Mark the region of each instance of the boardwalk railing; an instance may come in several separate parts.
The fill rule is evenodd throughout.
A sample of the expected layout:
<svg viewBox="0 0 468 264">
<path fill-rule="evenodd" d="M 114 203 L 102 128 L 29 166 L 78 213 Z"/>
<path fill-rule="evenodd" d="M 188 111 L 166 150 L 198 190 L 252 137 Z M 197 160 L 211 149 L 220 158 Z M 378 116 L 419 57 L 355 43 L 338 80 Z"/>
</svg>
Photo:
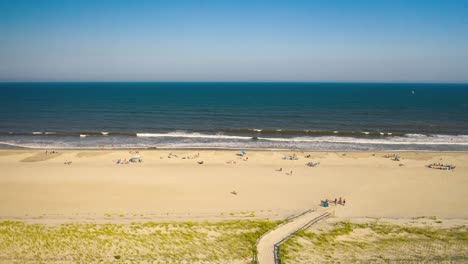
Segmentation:
<svg viewBox="0 0 468 264">
<path fill-rule="evenodd" d="M 274 230 L 288 223 L 294 219 L 295 219 L 306 214 L 315 211 L 312 209 L 308 209 L 310 210 L 305 211 L 300 214 L 289 217 L 282 223 L 274 228 L 269 230 L 260 236 L 257 240 L 255 246 L 255 248 L 257 248 L 259 241 L 265 236 Z M 256 254 L 253 256 L 252 263 L 258 263 L 257 255 Z"/>
<path fill-rule="evenodd" d="M 279 242 L 274 245 L 274 258 L 275 264 L 281 264 L 280 247 L 280 246 L 301 230 L 305 229 L 322 220 L 330 216 L 331 214 L 330 212 L 326 212 L 313 219 L 307 223 L 297 230 L 293 232 Z"/>
</svg>

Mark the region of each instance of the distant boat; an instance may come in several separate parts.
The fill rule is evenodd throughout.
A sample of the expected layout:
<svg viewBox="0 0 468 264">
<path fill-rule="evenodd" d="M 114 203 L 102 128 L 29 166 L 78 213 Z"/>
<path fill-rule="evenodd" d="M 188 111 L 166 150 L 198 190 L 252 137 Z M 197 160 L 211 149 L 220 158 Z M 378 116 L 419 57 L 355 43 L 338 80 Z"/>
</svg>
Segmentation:
<svg viewBox="0 0 468 264">
<path fill-rule="evenodd" d="M 415 93 L 415 91 L 413 89 L 412 92 L 413 96 Z"/>
</svg>

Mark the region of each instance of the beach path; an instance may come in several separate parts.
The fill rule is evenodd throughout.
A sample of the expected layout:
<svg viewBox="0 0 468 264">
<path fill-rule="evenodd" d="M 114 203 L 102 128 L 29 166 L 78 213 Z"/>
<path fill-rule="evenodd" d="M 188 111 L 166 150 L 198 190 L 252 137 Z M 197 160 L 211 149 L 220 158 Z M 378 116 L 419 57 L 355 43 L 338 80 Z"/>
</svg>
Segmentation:
<svg viewBox="0 0 468 264">
<path fill-rule="evenodd" d="M 260 264 L 275 264 L 275 258 L 274 245 L 280 242 L 292 234 L 321 220 L 326 218 L 331 212 L 333 209 L 320 208 L 316 210 L 309 210 L 291 219 L 287 222 L 281 225 L 267 233 L 258 241 L 257 248 L 257 259 Z"/>
</svg>

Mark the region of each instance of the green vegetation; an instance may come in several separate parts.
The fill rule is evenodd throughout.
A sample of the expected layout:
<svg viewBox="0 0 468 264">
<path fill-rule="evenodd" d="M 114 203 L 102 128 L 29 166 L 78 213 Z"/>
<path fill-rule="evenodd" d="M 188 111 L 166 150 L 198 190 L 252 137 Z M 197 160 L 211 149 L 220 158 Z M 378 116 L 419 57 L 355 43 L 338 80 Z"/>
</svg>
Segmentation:
<svg viewBox="0 0 468 264">
<path fill-rule="evenodd" d="M 375 222 L 360 224 L 354 224 L 347 222 L 338 222 L 330 229 L 320 231 L 316 233 L 307 230 L 298 232 L 295 236 L 281 246 L 281 256 L 284 263 L 303 263 L 307 262 L 320 263 L 351 263 L 358 262 L 385 263 L 390 262 L 407 263 L 429 262 L 468 263 L 468 230 L 466 226 L 447 229 L 428 227 L 417 227 L 409 225 L 394 225 Z"/>
<path fill-rule="evenodd" d="M 0 222 L 0 261 L 34 262 L 53 262 L 58 260 L 66 262 L 110 262 L 114 261 L 125 262 L 137 262 L 148 261 L 158 263 L 178 263 L 184 261 L 188 263 L 224 263 L 233 261 L 250 262 L 256 253 L 256 241 L 263 234 L 280 223 L 266 220 L 233 220 L 235 221 L 213 222 L 138 222 L 130 224 L 81 224 L 73 223 L 54 226 L 49 225 L 29 224 L 11 221 Z"/>
</svg>

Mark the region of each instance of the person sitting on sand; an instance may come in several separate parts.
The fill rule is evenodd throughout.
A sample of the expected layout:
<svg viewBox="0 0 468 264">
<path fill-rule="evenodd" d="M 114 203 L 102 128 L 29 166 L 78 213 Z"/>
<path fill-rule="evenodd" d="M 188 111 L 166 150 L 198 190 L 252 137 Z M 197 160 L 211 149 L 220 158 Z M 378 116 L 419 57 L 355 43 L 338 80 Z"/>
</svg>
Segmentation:
<svg viewBox="0 0 468 264">
<path fill-rule="evenodd" d="M 338 201 L 339 204 L 342 204 L 342 197 L 340 197 Z"/>
<path fill-rule="evenodd" d="M 342 202 L 343 206 L 344 206 L 346 202 L 346 200 L 344 198 Z"/>
<path fill-rule="evenodd" d="M 277 171 L 281 172 L 282 170 L 282 168 L 279 168 Z"/>
<path fill-rule="evenodd" d="M 334 199 L 334 203 L 336 206 L 337 202 L 337 198 Z"/>
</svg>

